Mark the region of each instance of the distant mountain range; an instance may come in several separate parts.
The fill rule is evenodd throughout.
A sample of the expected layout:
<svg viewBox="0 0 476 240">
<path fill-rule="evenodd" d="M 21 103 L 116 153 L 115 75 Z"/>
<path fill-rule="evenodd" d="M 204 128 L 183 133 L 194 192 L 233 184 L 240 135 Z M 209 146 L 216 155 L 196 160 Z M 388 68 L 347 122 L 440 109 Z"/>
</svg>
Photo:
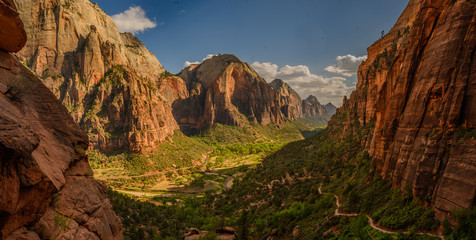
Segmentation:
<svg viewBox="0 0 476 240">
<path fill-rule="evenodd" d="M 95 4 L 87 0 L 44 0 L 32 1 L 14 0 L 19 12 L 11 0 L 0 1 L 0 76 L 0 219 L 0 239 L 123 239 L 121 220 L 115 213 L 102 185 L 93 178 L 86 153 L 90 140 L 94 148 L 106 151 L 119 150 L 138 152 L 150 152 L 175 131 L 186 129 L 205 129 L 216 123 L 240 126 L 250 123 L 275 124 L 308 116 L 327 115 L 335 108 L 331 103 L 323 107 L 313 95 L 303 100 L 284 81 L 276 80 L 269 85 L 247 64 L 232 55 L 220 55 L 185 69 L 177 76 L 166 72 L 155 57 L 132 34 L 120 34 L 111 19 Z M 437 220 L 457 221 L 456 217 L 476 205 L 476 22 L 474 1 L 460 0 L 411 0 L 391 31 L 368 48 L 368 59 L 359 67 L 357 88 L 332 117 L 322 135 L 287 144 L 251 172 L 237 175 L 236 185 L 244 184 L 254 172 L 263 182 L 251 181 L 232 198 L 224 192 L 223 207 L 243 199 L 246 204 L 234 223 L 268 231 L 270 238 L 286 232 L 292 234 L 322 232 L 322 237 L 335 237 L 331 231 L 344 232 L 354 231 L 371 236 L 365 225 L 365 209 L 371 209 L 368 199 L 381 196 L 382 188 L 365 189 L 369 195 L 362 195 L 355 186 L 371 186 L 372 182 L 385 183 L 379 185 L 387 190 L 392 186 L 403 190 L 380 199 L 402 199 L 403 205 L 389 205 L 394 213 L 387 223 L 398 227 L 404 220 L 411 233 L 426 222 L 408 222 L 409 217 L 416 219 L 433 219 L 432 212 L 407 210 L 409 204 L 432 207 Z M 336 184 L 340 178 L 348 178 L 335 194 L 348 195 L 347 203 L 354 202 L 362 208 L 356 222 L 344 230 L 331 227 L 337 222 L 346 223 L 342 218 L 327 217 L 318 226 L 315 217 L 324 217 L 326 213 L 337 215 L 332 194 L 322 194 L 320 186 Z M 225 218 L 214 204 L 193 202 L 193 205 L 211 205 L 213 214 Z M 257 211 L 267 212 L 261 219 L 253 219 L 252 214 Z M 474 232 L 474 217 L 464 227 Z M 252 203 L 254 194 L 267 199 Z M 370 216 L 375 219 L 385 213 L 379 210 Z M 279 228 L 267 228 L 267 222 L 278 224 Z M 270 213 L 269 207 L 273 207 L 280 212 Z M 24 28 L 29 40 L 22 50 L 26 40 Z M 288 188 L 290 183 L 301 188 Z M 157 206 L 149 203 L 146 210 Z M 297 226 L 297 220 L 307 220 Z M 463 231 L 456 226 L 454 232 Z M 353 208 L 343 203 L 343 208 Z"/>
<path fill-rule="evenodd" d="M 86 0 L 74 1 L 18 1 L 17 5 L 29 39 L 24 49 L 16 54 L 23 63 L 39 76 L 70 112 L 74 119 L 88 134 L 94 148 L 105 151 L 151 152 L 177 130 L 197 131 L 205 129 L 216 123 L 240 126 L 253 122 L 265 125 L 271 123 L 280 124 L 285 121 L 310 116 L 320 115 L 329 117 L 328 111 L 317 101 L 303 101 L 285 82 L 278 86 L 274 84 L 269 85 L 247 64 L 232 55 L 218 55 L 198 65 L 192 65 L 176 76 L 165 71 L 160 63 L 137 38 L 127 33 L 119 33 L 112 19 L 101 10 L 97 5 Z"/>
</svg>

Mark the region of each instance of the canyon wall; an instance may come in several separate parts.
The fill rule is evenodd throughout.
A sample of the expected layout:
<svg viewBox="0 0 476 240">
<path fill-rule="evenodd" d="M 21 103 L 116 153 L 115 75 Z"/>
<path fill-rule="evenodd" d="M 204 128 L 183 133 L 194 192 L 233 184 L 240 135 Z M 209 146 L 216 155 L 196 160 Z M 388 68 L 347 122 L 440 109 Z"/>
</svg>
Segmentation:
<svg viewBox="0 0 476 240">
<path fill-rule="evenodd" d="M 409 186 L 415 195 L 433 206 L 439 218 L 444 217 L 453 208 L 470 208 L 476 204 L 476 58 L 476 5 L 474 1 L 456 0 L 411 0 L 391 31 L 368 48 L 368 59 L 359 67 L 357 90 L 352 93 L 349 99 L 345 98 L 343 105 L 329 123 L 330 129 L 339 130 L 351 135 L 355 126 L 370 124 L 375 126 L 371 142 L 364 143 L 372 156 L 374 168 L 384 177 L 392 181 L 394 186 L 402 188 Z"/>
<path fill-rule="evenodd" d="M 287 120 L 293 120 L 304 116 L 299 96 L 290 88 L 281 94 L 272 88 L 246 63 L 231 55 L 222 55 L 183 70 L 179 77 L 166 72 L 155 56 L 132 34 L 119 32 L 113 20 L 94 3 L 87 0 L 14 0 L 24 24 L 29 40 L 24 48 L 15 54 L 19 60 L 42 80 L 68 110 L 74 119 L 88 135 L 92 148 L 107 152 L 133 152 L 148 153 L 153 151 L 170 136 L 180 130 L 203 130 L 216 123 L 241 126 L 250 122 L 255 122 L 265 125 L 271 123 L 280 124 Z M 284 95 L 292 91 L 295 95 Z"/>
<path fill-rule="evenodd" d="M 66 107 L 76 121 L 88 134 L 94 148 L 104 151 L 116 151 L 121 150 L 137 152 L 149 152 L 177 130 L 178 126 L 174 120 L 169 102 L 178 97 L 187 97 L 187 90 L 184 83 L 181 79 L 167 76 L 162 66 L 154 55 L 132 34 L 119 32 L 113 20 L 94 3 L 87 0 L 20 0 L 15 0 L 29 38 L 25 48 L 15 55 L 39 77 Z"/>
<path fill-rule="evenodd" d="M 265 125 L 272 123 L 280 124 L 288 120 L 293 120 L 308 116 L 323 115 L 327 113 L 317 100 L 307 105 L 322 110 L 309 114 L 303 111 L 303 102 L 299 95 L 287 84 L 278 79 L 269 84 L 255 72 L 248 63 L 243 62 L 234 55 L 225 54 L 212 57 L 198 65 L 193 65 L 181 71 L 178 75 L 185 81 L 190 93 L 190 98 L 184 100 L 180 99 L 173 104 L 174 115 L 180 126 L 184 129 L 203 129 L 217 123 L 240 126 L 253 122 Z"/>
<path fill-rule="evenodd" d="M 10 52 L 17 51 L 25 44 L 26 34 L 13 2 L 8 0 L 0 1 L 0 58 L 0 214 L 0 239 L 29 239 L 33 240 L 46 239 L 123 239 L 121 221 L 115 214 L 105 192 L 105 188 L 94 179 L 85 152 L 88 147 L 88 137 L 73 120 L 66 109 L 40 80 L 17 60 Z"/>
<path fill-rule="evenodd" d="M 302 101 L 302 105 L 303 113 L 304 116 L 328 116 L 332 115 L 330 113 L 325 106 L 321 105 L 316 97 L 312 95 L 309 96 L 309 97 Z"/>
</svg>

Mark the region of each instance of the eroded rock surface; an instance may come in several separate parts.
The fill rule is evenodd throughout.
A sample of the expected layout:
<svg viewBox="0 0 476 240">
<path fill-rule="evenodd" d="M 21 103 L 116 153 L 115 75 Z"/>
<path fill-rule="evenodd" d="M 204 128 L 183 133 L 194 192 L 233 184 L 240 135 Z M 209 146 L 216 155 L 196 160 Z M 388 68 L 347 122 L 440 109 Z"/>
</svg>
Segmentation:
<svg viewBox="0 0 476 240">
<path fill-rule="evenodd" d="M 475 136 L 476 118 L 476 4 L 470 1 L 460 0 L 427 0 L 421 1 L 411 0 L 393 28 L 387 35 L 368 48 L 368 58 L 359 68 L 357 89 L 348 100 L 345 97 L 343 106 L 331 121 L 330 126 L 335 129 L 341 127 L 346 134 L 352 134 L 353 124 L 356 120 L 358 125 L 375 124 L 372 140 L 365 144 L 374 159 L 374 167 L 386 178 L 392 180 L 394 186 L 402 188 L 409 185 L 415 195 L 431 204 L 436 209 L 438 218 L 443 218 L 452 208 L 470 208 L 476 204 L 476 140 Z"/>
<path fill-rule="evenodd" d="M 85 151 L 88 147 L 88 137 L 75 123 L 67 111 L 45 85 L 10 53 L 0 49 L 0 195 L 0 239 L 122 239 L 122 229 L 120 220 L 115 214 L 105 192 L 105 188 L 92 178 L 92 171 L 88 164 Z M 14 22 L 22 22 L 19 18 Z M 19 24 L 18 31 L 23 28 Z M 13 31 L 11 35 L 19 35 Z"/>
<path fill-rule="evenodd" d="M 302 101 L 302 105 L 303 113 L 304 116 L 329 116 L 330 114 L 328 110 L 322 105 L 320 103 L 316 97 L 312 95 L 309 96 L 309 97 Z"/>
<path fill-rule="evenodd" d="M 174 114 L 178 122 L 183 126 L 194 129 L 202 129 L 210 126 L 216 123 L 231 125 L 242 125 L 250 121 L 266 125 L 270 123 L 282 123 L 286 118 L 284 114 L 280 111 L 280 96 L 278 92 L 272 88 L 246 63 L 243 62 L 235 56 L 226 54 L 224 55 L 219 55 L 205 61 L 200 65 L 183 70 L 179 75 L 191 88 L 191 99 L 184 102 L 179 102 L 175 103 L 177 107 L 174 106 Z M 190 106 L 196 103 L 195 112 L 189 115 L 179 109 L 182 107 Z"/>
<path fill-rule="evenodd" d="M 147 152 L 152 150 L 161 142 L 178 130 L 178 126 L 173 118 L 170 103 L 180 97 L 186 97 L 188 93 L 184 81 L 175 77 L 166 77 L 163 67 L 154 55 L 132 34 L 119 32 L 113 20 L 94 3 L 87 0 L 15 0 L 30 40 L 22 50 L 16 54 L 18 58 L 36 73 L 56 96 L 66 107 L 76 121 L 89 135 L 93 148 L 105 151 L 120 150 L 136 152 Z"/>
<path fill-rule="evenodd" d="M 8 52 L 16 52 L 22 49 L 26 42 L 26 33 L 23 27 L 23 23 L 18 16 L 19 14 L 17 10 L 15 5 L 12 0 L 1 0 L 0 3 L 0 48 Z"/>
<path fill-rule="evenodd" d="M 189 90 L 189 98 L 174 102 L 173 106 L 175 119 L 183 129 L 204 129 L 216 123 L 241 126 L 250 122 L 254 122 L 266 125 L 271 123 L 280 124 L 287 120 L 292 120 L 308 116 L 313 116 L 328 113 L 317 101 L 308 104 L 310 108 L 319 110 L 309 114 L 303 110 L 303 102 L 299 95 L 287 84 L 278 79 L 269 84 L 255 72 L 248 63 L 243 62 L 234 55 L 226 54 L 212 57 L 199 65 L 192 65 L 178 74 L 185 82 Z"/>
<path fill-rule="evenodd" d="M 289 119 L 296 119 L 304 117 L 303 106 L 303 102 L 301 98 L 298 93 L 293 90 L 290 86 L 280 79 L 274 79 L 269 85 L 274 89 L 279 92 L 280 96 L 280 100 L 281 112 Z"/>
<path fill-rule="evenodd" d="M 250 66 L 231 55 L 224 55 L 206 61 L 198 66 L 193 65 L 186 69 L 177 77 L 165 71 L 155 56 L 147 50 L 143 44 L 131 34 L 119 32 L 112 19 L 95 4 L 87 0 L 15 0 L 30 40 L 16 56 L 42 80 L 68 110 L 74 119 L 88 135 L 91 142 L 91 148 L 107 152 L 151 152 L 177 130 L 202 130 L 216 123 L 239 125 L 255 122 L 265 125 L 271 123 L 279 124 L 286 120 L 292 120 L 304 116 L 299 96 L 290 88 L 282 95 L 267 84 Z"/>
</svg>

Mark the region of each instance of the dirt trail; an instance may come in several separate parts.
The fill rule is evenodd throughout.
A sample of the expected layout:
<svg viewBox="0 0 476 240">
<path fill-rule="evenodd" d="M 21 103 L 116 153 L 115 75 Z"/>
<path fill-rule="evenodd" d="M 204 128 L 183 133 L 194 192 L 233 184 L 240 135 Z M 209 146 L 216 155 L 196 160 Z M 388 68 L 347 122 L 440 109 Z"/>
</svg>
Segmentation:
<svg viewBox="0 0 476 240">
<path fill-rule="evenodd" d="M 360 213 L 350 212 L 346 212 L 346 213 L 339 211 L 340 206 L 341 208 L 341 202 L 340 204 L 339 197 L 335 194 L 332 195 L 336 198 L 336 203 L 337 207 L 334 212 L 334 216 L 347 216 L 352 217 L 360 215 L 358 214 Z M 388 229 L 383 228 L 376 225 L 373 219 L 367 214 L 365 214 L 368 220 L 369 225 L 373 228 L 381 232 L 391 234 L 396 234 L 401 232 Z M 437 237 L 443 240 L 444 240 L 444 236 L 431 233 L 423 232 L 417 232 L 414 234 L 422 235 L 426 235 L 434 237 Z M 318 189 L 319 193 L 323 195 L 322 189 L 321 191 L 322 184 L 323 183 L 321 183 Z M 408 234 L 411 232 L 407 231 L 404 231 L 403 234 Z"/>
</svg>

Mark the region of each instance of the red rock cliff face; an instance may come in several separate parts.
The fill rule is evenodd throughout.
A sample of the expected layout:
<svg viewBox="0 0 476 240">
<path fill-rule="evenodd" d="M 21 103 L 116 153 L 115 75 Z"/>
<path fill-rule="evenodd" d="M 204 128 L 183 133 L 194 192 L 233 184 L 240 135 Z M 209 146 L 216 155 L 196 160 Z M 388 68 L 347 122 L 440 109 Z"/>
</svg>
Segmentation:
<svg viewBox="0 0 476 240">
<path fill-rule="evenodd" d="M 303 110 L 303 102 L 300 96 L 290 86 L 280 79 L 274 79 L 269 85 L 274 89 L 280 93 L 281 99 L 280 97 L 281 112 L 283 112 L 287 119 L 296 119 L 304 117 Z"/>
<path fill-rule="evenodd" d="M 246 63 L 241 62 L 238 58 L 232 55 L 219 55 L 205 61 L 200 65 L 191 67 L 183 71 L 179 74 L 191 88 L 190 93 L 191 99 L 181 103 L 177 102 L 173 109 L 179 113 L 175 115 L 178 122 L 183 126 L 187 126 L 194 129 L 202 129 L 217 123 L 232 125 L 243 125 L 250 121 L 259 123 L 265 125 L 271 123 L 281 123 L 287 118 L 280 110 L 280 94 L 272 88 Z M 192 104 L 197 104 L 192 108 L 196 110 L 190 115 L 183 115 L 184 111 L 180 110 L 194 105 Z"/>
<path fill-rule="evenodd" d="M 374 158 L 374 166 L 384 177 L 391 180 L 395 186 L 403 188 L 408 184 L 415 195 L 431 203 L 440 218 L 454 208 L 470 208 L 476 204 L 476 140 L 474 136 L 476 124 L 476 5 L 473 1 L 457 0 L 411 0 L 396 24 L 388 34 L 368 48 L 368 59 L 359 67 L 357 89 L 338 111 L 337 115 L 330 122 L 330 127 L 344 126 L 344 131 L 351 133 L 350 123 L 356 118 L 361 125 L 374 122 L 375 128 L 371 142 L 366 143 L 369 151 Z"/>
<path fill-rule="evenodd" d="M 312 95 L 310 95 L 307 99 L 303 100 L 302 104 L 303 114 L 305 116 L 330 116 L 330 114 L 328 110 L 324 106 L 320 104 L 316 97 Z"/>
<path fill-rule="evenodd" d="M 0 239 L 118 239 L 122 239 L 122 229 L 120 220 L 113 211 L 103 186 L 94 179 L 85 152 L 88 146 L 88 138 L 74 122 L 67 111 L 42 82 L 19 62 L 16 57 L 4 50 L 0 50 L 0 220 Z M 0 1 L 0 8 L 5 10 L 8 5 L 10 13 L 9 17 L 0 12 L 0 26 L 14 26 L 8 30 L 8 38 L 0 38 L 0 47 L 4 41 L 13 42 L 15 46 L 21 46 L 26 39 L 20 37 L 25 33 L 11 1 Z M 0 28 L 0 35 L 5 36 L 4 28 Z M 16 49 L 5 49 L 11 51 Z"/>
<path fill-rule="evenodd" d="M 163 68 L 155 56 L 133 35 L 126 33 L 119 33 L 113 20 L 95 4 L 87 0 L 15 0 L 24 23 L 29 40 L 24 49 L 16 54 L 20 60 L 37 74 L 57 97 L 64 104 L 75 120 L 89 134 L 93 148 L 105 151 L 123 150 L 137 152 L 149 152 L 177 130 L 178 126 L 173 117 L 170 103 L 176 99 L 187 97 L 187 90 L 184 82 L 180 78 L 165 77 Z"/>
</svg>

